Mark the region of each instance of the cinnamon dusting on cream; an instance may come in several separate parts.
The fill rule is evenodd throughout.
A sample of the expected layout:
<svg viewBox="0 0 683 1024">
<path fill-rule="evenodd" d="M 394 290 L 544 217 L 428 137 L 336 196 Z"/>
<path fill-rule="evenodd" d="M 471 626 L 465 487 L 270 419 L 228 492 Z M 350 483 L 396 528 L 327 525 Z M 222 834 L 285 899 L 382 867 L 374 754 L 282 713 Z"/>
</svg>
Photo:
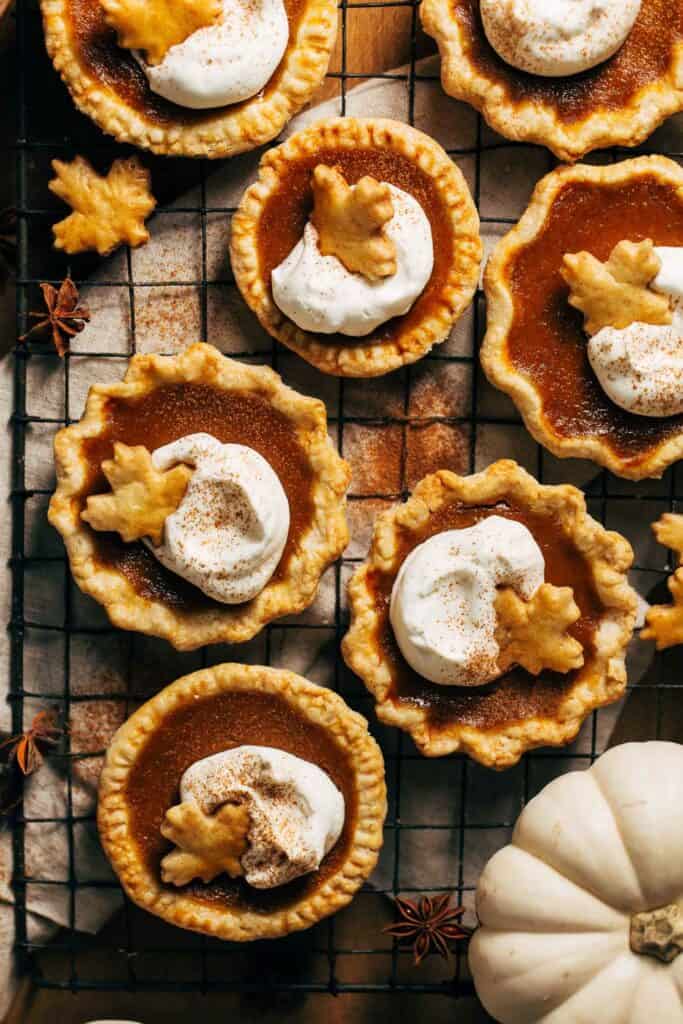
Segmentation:
<svg viewBox="0 0 683 1024">
<path fill-rule="evenodd" d="M 241 870 L 248 884 L 261 889 L 273 888 L 316 869 L 340 836 L 345 818 L 344 798 L 332 781 L 318 766 L 276 748 L 243 745 L 205 758 L 190 766 L 182 777 L 180 789 L 183 802 L 194 804 L 204 815 L 213 815 L 220 807 L 230 803 L 246 807 L 249 817 L 246 846 L 240 857 Z"/>
</svg>

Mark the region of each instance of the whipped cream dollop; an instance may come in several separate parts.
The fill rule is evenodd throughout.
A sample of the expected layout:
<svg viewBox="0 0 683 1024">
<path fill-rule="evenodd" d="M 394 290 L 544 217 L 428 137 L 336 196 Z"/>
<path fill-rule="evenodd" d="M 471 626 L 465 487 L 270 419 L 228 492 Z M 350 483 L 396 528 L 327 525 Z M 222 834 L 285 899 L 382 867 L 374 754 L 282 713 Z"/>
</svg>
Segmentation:
<svg viewBox="0 0 683 1024">
<path fill-rule="evenodd" d="M 622 329 L 608 327 L 603 328 L 590 338 L 588 345 L 589 360 L 603 390 L 615 404 L 634 414 L 650 417 L 665 417 L 683 413 L 683 247 L 654 247 L 661 261 L 661 268 L 651 284 L 652 289 L 669 297 L 672 307 L 672 323 L 668 325 L 655 325 L 635 322 Z"/>
<path fill-rule="evenodd" d="M 205 814 L 211 814 L 227 802 L 247 802 L 250 817 L 247 849 L 240 859 L 246 881 L 255 888 L 266 889 L 282 885 L 301 875 L 317 870 L 323 858 L 336 843 L 344 826 L 345 804 L 343 795 L 325 772 L 316 765 L 279 749 L 253 745 L 243 745 L 197 761 L 184 772 L 180 785 L 181 802 L 194 801 Z"/>
<path fill-rule="evenodd" d="M 153 66 L 147 64 L 140 53 L 134 54 L 146 76 L 151 90 L 169 101 L 186 108 L 207 109 L 238 103 L 255 95 L 266 85 L 278 66 L 285 52 L 289 36 L 289 25 L 283 0 L 223 0 L 222 18 L 214 24 L 199 29 L 182 42 L 171 47 L 160 64 Z"/>
<path fill-rule="evenodd" d="M 531 532 L 520 522 L 493 515 L 468 528 L 445 531 L 435 535 L 416 547 L 404 561 L 394 583 L 390 607 L 390 621 L 401 652 L 413 669 L 428 680 L 441 685 L 476 686 L 492 681 L 500 674 L 497 665 L 499 647 L 495 637 L 497 618 L 494 605 L 497 586 L 511 586 L 524 600 L 529 600 L 544 581 L 545 563 L 542 553 Z"/>
<path fill-rule="evenodd" d="M 553 77 L 572 75 L 594 67 L 611 57 L 624 43 L 637 19 L 642 0 L 480 0 L 480 11 L 485 32 L 490 44 L 504 61 L 521 70 L 542 76 Z"/>
<path fill-rule="evenodd" d="M 386 236 L 395 243 L 397 268 L 395 274 L 378 281 L 370 281 L 361 274 L 348 271 L 335 255 L 322 256 L 319 248 L 317 228 L 309 221 L 306 225 L 303 236 L 283 262 L 272 271 L 272 288 L 274 301 L 280 310 L 302 330 L 325 334 L 340 333 L 352 337 L 363 337 L 393 317 L 407 313 L 430 279 L 434 261 L 433 243 L 430 223 L 420 204 L 409 193 L 389 184 L 394 213 L 385 228 Z"/>
<path fill-rule="evenodd" d="M 279 478 L 266 460 L 256 451 L 243 445 L 222 443 L 207 433 L 190 434 L 152 452 L 153 465 L 163 471 L 181 462 L 195 468 L 179 507 L 165 520 L 163 543 L 157 547 L 148 542 L 148 546 L 158 560 L 173 572 L 191 582 L 213 599 L 226 604 L 236 604 L 251 600 L 265 587 L 278 565 L 287 540 L 290 522 L 289 503 Z"/>
</svg>

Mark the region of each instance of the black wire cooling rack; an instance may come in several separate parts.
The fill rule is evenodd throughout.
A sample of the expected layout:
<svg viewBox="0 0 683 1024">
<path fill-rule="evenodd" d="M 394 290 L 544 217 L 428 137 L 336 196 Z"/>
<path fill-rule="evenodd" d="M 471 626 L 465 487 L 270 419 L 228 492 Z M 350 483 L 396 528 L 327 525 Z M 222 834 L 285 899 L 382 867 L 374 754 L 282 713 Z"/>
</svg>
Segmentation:
<svg viewBox="0 0 683 1024">
<path fill-rule="evenodd" d="M 377 872 L 347 911 L 307 932 L 250 948 L 216 942 L 171 928 L 126 903 L 99 937 L 83 939 L 77 930 L 79 906 L 118 886 L 111 878 L 83 878 L 79 870 L 79 845 L 93 825 L 93 812 L 83 813 L 74 798 L 76 764 L 99 753 L 72 750 L 70 737 L 52 762 L 64 776 L 64 806 L 58 814 L 37 818 L 21 808 L 15 813 L 13 839 L 16 943 L 21 965 L 39 987 L 68 990 L 261 991 L 447 994 L 455 999 L 473 994 L 463 948 L 448 963 L 431 958 L 418 969 L 381 929 L 393 919 L 392 895 L 450 891 L 466 907 L 472 924 L 475 881 L 488 856 L 505 843 L 524 802 L 553 775 L 590 762 L 610 743 L 623 738 L 683 738 L 683 717 L 678 709 L 681 659 L 675 652 L 634 665 L 628 694 L 621 706 L 594 713 L 575 744 L 564 751 L 536 751 L 501 776 L 457 756 L 436 761 L 421 759 L 405 734 L 377 727 L 367 693 L 345 670 L 337 653 L 345 626 L 343 584 L 362 551 L 355 550 L 333 569 L 334 612 L 323 621 L 270 625 L 266 631 L 261 655 L 269 662 L 287 630 L 317 631 L 332 670 L 325 680 L 368 717 L 386 755 L 390 803 L 383 856 Z M 393 481 L 354 480 L 349 508 L 352 516 L 405 496 L 416 479 L 432 468 L 422 458 L 442 446 L 443 463 L 467 472 L 501 455 L 519 456 L 541 480 L 581 482 L 595 516 L 626 533 L 636 546 L 635 584 L 645 596 L 662 593 L 668 558 L 650 539 L 649 523 L 682 500 L 680 474 L 672 468 L 662 480 L 631 484 L 584 465 L 558 462 L 529 440 L 507 399 L 496 398 L 478 371 L 477 348 L 484 317 L 482 296 L 478 293 L 468 325 L 471 347 L 447 355 L 442 352 L 367 387 L 339 380 L 321 382 L 340 449 L 353 463 L 360 436 L 375 450 L 390 438 L 400 449 Z M 109 692 L 105 684 L 89 692 L 74 663 L 77 645 L 117 636 L 132 677 L 140 638 L 99 626 L 83 626 L 75 611 L 78 599 L 61 548 L 36 546 L 32 524 L 44 514 L 51 487 L 32 485 L 34 440 L 73 420 L 72 355 L 60 361 L 47 343 L 33 341 L 16 349 L 12 510 L 11 702 L 14 732 L 21 732 L 36 702 L 56 704 L 67 721 L 89 701 L 94 709 L 116 702 L 127 710 L 141 695 L 133 684 Z M 81 153 L 104 164 L 127 150 L 107 139 L 75 110 L 45 55 L 36 0 L 17 0 L 19 101 L 16 147 L 18 230 L 18 335 L 26 332 L 28 310 L 38 307 L 38 284 L 48 279 L 57 285 L 69 272 L 81 286 L 95 265 L 86 260 L 69 262 L 50 248 L 50 227 L 57 210 L 46 206 L 49 158 Z M 341 1 L 339 66 L 328 76 L 338 82 L 338 112 L 346 114 L 349 91 L 361 79 L 391 79 L 406 92 L 408 121 L 415 120 L 417 89 L 437 76 L 423 73 L 417 59 L 425 41 L 418 31 L 418 0 L 374 3 Z M 136 350 L 136 302 L 149 287 L 193 286 L 200 294 L 200 338 L 207 339 L 209 293 L 216 283 L 207 279 L 207 225 L 211 217 L 231 214 L 207 202 L 210 163 L 148 159 L 161 201 L 155 223 L 171 212 L 197 215 L 202 274 L 190 281 L 141 281 L 134 278 L 130 251 L 126 256 L 124 277 L 108 280 L 99 273 L 96 288 L 124 288 L 129 308 L 130 354 Z M 494 135 L 477 119 L 472 145 L 448 151 L 457 162 L 468 162 L 484 235 L 502 233 L 521 211 L 487 213 L 482 187 L 483 167 L 497 163 L 505 176 L 526 175 L 528 187 L 555 162 L 537 147 L 511 144 Z M 390 7 L 409 35 L 409 62 L 399 74 L 353 69 L 351 18 Z M 33 873 L 30 843 L 40 841 L 40 829 L 61 829 L 68 855 L 61 877 L 44 877 Z M 56 571 L 64 573 L 53 620 L 37 622 L 27 610 L 28 584 Z M 35 909 L 34 893 L 50 891 L 59 888 L 66 922 L 55 939 L 36 932 L 27 905 Z M 439 376 L 441 390 L 456 376 L 467 393 L 460 408 L 430 407 L 423 391 L 417 412 L 414 399 L 426 370 Z M 648 148 L 680 159 L 683 128 L 668 127 L 666 149 L 651 139 Z M 49 378 L 61 391 L 62 415 L 45 415 L 43 384 Z M 167 651 L 160 685 L 186 672 Z M 60 684 L 52 688 L 36 675 L 36 651 L 44 653 L 44 676 L 59 671 Z M 272 344 L 268 358 L 287 378 L 284 350 Z M 88 352 L 94 382 L 110 352 Z M 193 188 L 197 201 L 183 207 L 171 201 Z M 241 660 L 239 647 L 219 660 Z M 616 151 L 598 158 L 619 159 Z"/>
</svg>

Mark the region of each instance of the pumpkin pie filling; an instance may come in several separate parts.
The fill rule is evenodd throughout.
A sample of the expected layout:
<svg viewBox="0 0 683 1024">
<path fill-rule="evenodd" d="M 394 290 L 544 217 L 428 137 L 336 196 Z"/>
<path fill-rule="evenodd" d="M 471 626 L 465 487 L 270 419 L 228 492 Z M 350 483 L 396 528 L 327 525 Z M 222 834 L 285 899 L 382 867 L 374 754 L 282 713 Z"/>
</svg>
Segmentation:
<svg viewBox="0 0 683 1024">
<path fill-rule="evenodd" d="M 259 220 L 257 239 L 260 268 L 263 280 L 270 282 L 272 271 L 284 261 L 301 238 L 313 207 L 312 176 L 315 166 L 322 164 L 338 168 L 350 186 L 366 175 L 400 188 L 417 200 L 428 218 L 432 233 L 435 263 L 429 282 L 408 313 L 383 323 L 370 334 L 359 338 L 338 334 L 317 335 L 323 344 L 351 347 L 355 344 L 366 346 L 397 341 L 434 312 L 446 283 L 450 268 L 445 255 L 453 250 L 453 230 L 449 219 L 443 215 L 443 207 L 434 181 L 411 160 L 395 151 L 363 148 L 354 150 L 322 148 L 312 156 L 290 161 L 276 189 L 269 195 Z"/>
<path fill-rule="evenodd" d="M 405 123 L 387 118 L 338 117 L 318 121 L 297 132 L 262 157 L 257 180 L 246 190 L 231 223 L 230 256 L 235 280 L 245 300 L 269 334 L 325 373 L 346 377 L 376 377 L 419 359 L 448 338 L 454 325 L 471 302 L 478 282 L 482 248 L 477 211 L 463 174 L 433 139 Z M 339 298 L 333 309 L 326 295 L 335 293 Z"/>
<path fill-rule="evenodd" d="M 215 117 L 216 110 L 194 110 L 176 105 L 151 91 L 145 75 L 130 52 L 118 46 L 116 32 L 106 24 L 104 12 L 98 0 L 69 0 L 68 18 L 72 43 L 81 61 L 90 74 L 115 92 L 123 101 L 149 120 L 161 126 L 173 124 L 195 125 Z M 305 7 L 304 0 L 283 0 L 290 26 L 290 39 L 288 50 L 295 44 L 297 31 Z M 278 90 L 284 70 L 287 53 L 259 96 L 264 100 Z M 237 111 L 253 100 L 247 100 L 222 109 Z"/>
<path fill-rule="evenodd" d="M 82 419 L 60 431 L 55 438 L 57 486 L 50 502 L 49 519 L 64 538 L 75 583 L 104 607 L 115 626 L 168 639 L 177 649 L 195 649 L 209 643 L 247 641 L 272 620 L 300 612 L 313 602 L 323 573 L 349 542 L 344 505 L 351 471 L 330 440 L 324 403 L 290 389 L 271 368 L 231 361 L 210 344 L 196 343 L 174 356 L 133 354 L 123 382 L 91 387 Z"/>
<path fill-rule="evenodd" d="M 121 726 L 111 742 L 100 779 L 97 820 L 102 845 L 132 902 L 174 925 L 221 939 L 243 942 L 283 936 L 308 927 L 347 905 L 375 867 L 383 838 L 383 826 L 387 808 L 383 757 L 365 719 L 348 707 L 339 695 L 283 669 L 232 663 L 211 666 L 174 681 L 137 709 Z"/>
<path fill-rule="evenodd" d="M 437 731 L 454 721 L 482 730 L 495 729 L 532 717 L 551 717 L 574 684 L 582 669 L 562 675 L 546 671 L 537 677 L 519 668 L 509 672 L 486 687 L 444 687 L 430 683 L 412 669 L 401 654 L 389 621 L 389 610 L 392 588 L 399 568 L 389 573 L 373 570 L 368 581 L 378 614 L 378 623 L 374 641 L 380 648 L 392 675 L 391 700 L 416 705 L 425 710 L 430 723 Z M 400 529 L 398 563 L 402 564 L 411 551 L 430 537 L 447 530 L 465 529 L 493 515 L 521 522 L 532 534 L 544 556 L 546 581 L 556 586 L 571 586 L 582 617 L 568 630 L 583 646 L 586 661 L 589 665 L 598 622 L 604 609 L 595 588 L 590 567 L 557 521 L 505 502 L 499 502 L 487 507 L 468 507 L 461 503 L 451 503 L 431 515 L 426 526 L 419 531 Z"/>
<path fill-rule="evenodd" d="M 656 419 L 635 415 L 616 406 L 603 391 L 590 366 L 587 355 L 587 341 L 581 314 L 568 303 L 568 288 L 560 272 L 564 252 L 585 249 L 601 260 L 606 260 L 614 246 L 626 236 L 634 243 L 649 238 L 658 246 L 683 246 L 683 197 L 675 188 L 647 174 L 622 185 L 568 182 L 554 200 L 539 236 L 514 251 L 503 270 L 513 297 L 514 312 L 506 344 L 506 358 L 515 369 L 532 380 L 542 399 L 543 415 L 551 431 L 562 437 L 600 437 L 621 457 L 636 465 L 661 443 L 681 431 L 683 416 Z"/>
<path fill-rule="evenodd" d="M 316 871 L 273 889 L 255 889 L 240 878 L 232 879 L 223 874 L 208 884 L 197 881 L 181 888 L 166 886 L 169 890 L 217 907 L 226 906 L 266 914 L 276 909 L 283 909 L 308 897 L 338 871 L 348 853 L 355 826 L 357 802 L 353 767 L 349 756 L 323 727 L 312 722 L 283 698 L 269 693 L 243 691 L 210 696 L 177 708 L 165 717 L 140 751 L 128 778 L 125 796 L 130 810 L 131 836 L 147 869 L 160 878 L 160 862 L 171 846 L 159 830 L 168 808 L 178 802 L 179 782 L 184 771 L 199 759 L 242 745 L 251 744 L 277 748 L 318 766 L 327 774 L 344 796 L 346 813 L 342 834 Z"/>
<path fill-rule="evenodd" d="M 571 485 L 543 486 L 512 460 L 501 460 L 468 477 L 442 469 L 419 480 L 405 502 L 391 507 L 377 517 L 368 556 L 349 581 L 350 626 L 341 644 L 345 662 L 374 696 L 379 720 L 406 730 L 422 753 L 437 758 L 460 750 L 483 764 L 499 769 L 514 765 L 525 751 L 542 745 L 563 746 L 575 738 L 589 711 L 622 697 L 626 682 L 625 651 L 633 631 L 637 599 L 626 578 L 634 554 L 625 538 L 607 530 L 588 514 L 583 494 Z"/>
<path fill-rule="evenodd" d="M 254 449 L 267 460 L 281 481 L 290 505 L 290 529 L 284 552 L 272 580 L 282 579 L 301 536 L 312 524 L 315 510 L 312 497 L 313 475 L 291 422 L 259 395 L 221 390 L 205 384 L 182 383 L 162 386 L 139 399 L 107 398 L 105 415 L 106 426 L 101 435 L 83 442 L 83 454 L 89 468 L 79 496 L 84 508 L 87 496 L 107 490 L 107 484 L 101 469 L 102 461 L 111 457 L 116 440 L 131 446 L 143 444 L 152 451 L 188 434 L 206 432 L 221 442 L 242 444 Z M 120 571 L 129 581 L 139 595 L 179 609 L 197 610 L 218 604 L 192 584 L 168 570 L 139 542 L 125 544 L 117 534 L 90 531 L 96 547 L 95 559 L 102 566 Z"/>
<path fill-rule="evenodd" d="M 459 24 L 467 57 L 476 70 L 498 87 L 502 87 L 509 102 L 516 106 L 532 103 L 552 107 L 561 121 L 568 125 L 580 121 L 597 110 L 617 110 L 629 104 L 641 89 L 656 82 L 666 75 L 672 65 L 676 45 L 683 41 L 683 9 L 677 0 L 643 0 L 639 15 L 625 43 L 614 56 L 596 67 L 573 75 L 555 79 L 520 71 L 503 61 L 488 41 L 480 17 L 478 0 L 453 0 L 452 16 Z"/>
</svg>

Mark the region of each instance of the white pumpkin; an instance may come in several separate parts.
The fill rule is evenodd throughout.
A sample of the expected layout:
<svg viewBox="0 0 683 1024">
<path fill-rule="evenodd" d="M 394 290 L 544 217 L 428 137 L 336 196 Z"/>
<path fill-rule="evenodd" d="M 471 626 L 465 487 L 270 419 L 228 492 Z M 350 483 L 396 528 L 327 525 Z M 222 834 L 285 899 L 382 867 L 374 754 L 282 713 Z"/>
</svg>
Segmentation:
<svg viewBox="0 0 683 1024">
<path fill-rule="evenodd" d="M 668 742 L 628 743 L 608 751 L 588 770 L 570 773 L 553 780 L 527 805 L 516 824 L 511 844 L 497 852 L 485 867 L 477 888 L 477 911 L 481 924 L 470 944 L 469 959 L 477 992 L 488 1013 L 504 1024 L 683 1024 L 683 954 L 683 896 L 683 746 Z"/>
</svg>

